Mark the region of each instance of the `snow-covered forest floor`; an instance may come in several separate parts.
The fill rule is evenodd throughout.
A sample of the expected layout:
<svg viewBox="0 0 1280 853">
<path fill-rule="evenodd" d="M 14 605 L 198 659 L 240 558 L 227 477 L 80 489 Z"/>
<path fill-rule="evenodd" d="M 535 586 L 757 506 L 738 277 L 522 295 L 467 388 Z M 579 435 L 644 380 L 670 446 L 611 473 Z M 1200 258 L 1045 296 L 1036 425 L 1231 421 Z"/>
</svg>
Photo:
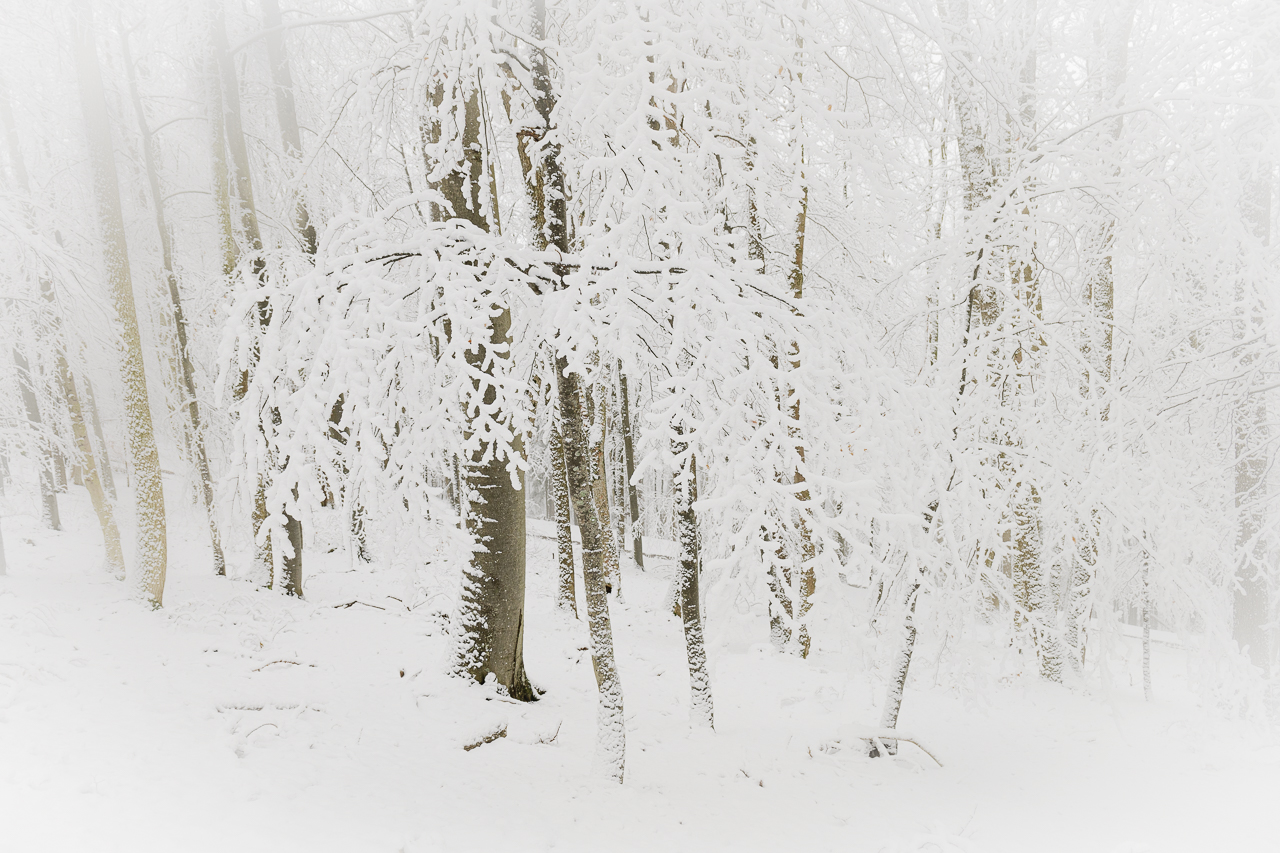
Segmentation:
<svg viewBox="0 0 1280 853">
<path fill-rule="evenodd" d="M 152 611 L 101 569 L 93 517 L 81 489 L 66 496 L 63 533 L 45 531 L 28 509 L 1 500 L 10 576 L 0 578 L 0 848 L 15 851 L 409 851 L 529 850 L 1008 851 L 1249 851 L 1280 848 L 1271 820 L 1280 790 L 1280 746 L 1272 735 L 1203 710 L 1186 687 L 1181 651 L 1156 644 L 1156 702 L 1143 703 L 1140 682 L 1119 671 L 1110 690 L 1089 694 L 1027 677 L 972 691 L 934 681 L 937 640 L 923 633 L 900 724 L 943 764 L 905 743 L 895 760 L 871 760 L 851 734 L 876 722 L 883 689 L 859 650 L 818 648 L 808 661 L 778 655 L 747 618 L 718 618 L 715 590 L 709 596 L 710 659 L 716 706 L 715 735 L 690 735 L 687 678 L 680 624 L 662 607 L 672 567 L 660 558 L 626 577 L 623 601 L 611 600 L 627 716 L 627 782 L 620 787 L 593 772 L 596 698 L 584 625 L 553 609 L 554 542 L 532 521 L 525 661 L 544 698 L 526 706 L 446 675 L 447 623 L 415 577 L 395 568 L 351 570 L 343 554 L 309 553 L 305 601 L 208 574 L 200 522 L 175 481 L 170 493 L 170 570 L 164 610 Z M 464 750 L 506 724 L 507 736 Z"/>
</svg>

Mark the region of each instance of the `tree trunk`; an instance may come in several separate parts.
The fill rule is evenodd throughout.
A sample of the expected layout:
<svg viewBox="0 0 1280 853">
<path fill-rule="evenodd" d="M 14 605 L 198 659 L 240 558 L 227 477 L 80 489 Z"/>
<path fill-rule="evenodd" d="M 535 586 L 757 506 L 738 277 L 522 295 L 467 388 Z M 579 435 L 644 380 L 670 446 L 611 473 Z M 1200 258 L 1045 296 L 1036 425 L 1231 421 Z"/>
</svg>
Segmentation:
<svg viewBox="0 0 1280 853">
<path fill-rule="evenodd" d="M 691 453 L 685 469 L 677 474 L 674 484 L 676 537 L 679 549 L 677 564 L 679 611 L 683 624 L 691 689 L 690 717 L 693 725 L 714 728 L 714 713 L 700 605 L 699 584 L 700 560 L 698 527 L 694 504 L 697 499 L 696 460 Z M 680 438 L 684 435 L 683 424 L 674 428 L 675 437 L 672 441 L 672 455 L 678 458 L 688 450 L 688 444 Z"/>
<path fill-rule="evenodd" d="M 613 642 L 604 572 L 604 544 L 592 484 L 594 467 L 588 451 L 589 443 L 583 427 L 585 420 L 581 407 L 578 374 L 568 372 L 567 357 L 557 358 L 557 372 L 570 494 L 582 541 L 584 586 L 593 662 L 600 700 L 598 711 L 598 743 L 607 774 L 619 783 L 623 781 L 625 758 L 625 726 L 622 689 L 614 658 Z"/>
<path fill-rule="evenodd" d="M 225 140 L 230 156 L 230 165 L 240 209 L 242 230 L 253 259 L 254 273 L 260 283 L 265 283 L 265 261 L 262 256 L 263 245 L 254 201 L 249 160 L 242 124 L 238 80 L 228 46 L 221 0 L 215 0 L 216 8 L 212 30 L 220 74 Z M 292 546 L 302 542 L 301 520 L 293 516 L 286 505 L 282 509 L 288 549 L 281 556 L 281 586 L 288 593 L 302 596 L 302 551 Z M 268 472 L 260 472 L 257 486 L 253 513 L 255 542 L 258 548 L 257 559 L 274 583 L 274 532 L 262 529 L 269 515 L 266 499 L 266 492 L 270 481 Z M 266 329 L 271 319 L 271 305 L 264 299 L 258 303 L 259 328 Z M 280 411 L 273 409 L 267 414 L 276 425 L 280 422 Z M 283 462 L 269 458 L 269 467 L 279 467 Z M 265 424 L 258 423 L 265 435 Z"/>
<path fill-rule="evenodd" d="M 75 16 L 76 62 L 100 226 L 105 245 L 105 263 L 112 303 L 121 326 L 123 353 L 121 374 L 125 392 L 126 423 L 135 474 L 138 535 L 137 554 L 140 586 L 154 607 L 162 606 L 167 562 L 167 541 L 164 498 L 159 457 L 152 423 L 138 321 L 134 301 L 117 174 L 111 140 L 111 130 L 96 48 L 92 36 L 92 11 L 83 3 Z"/>
<path fill-rule="evenodd" d="M 619 557 L 613 534 L 608 493 L 608 482 L 605 458 L 605 450 L 608 426 L 605 405 L 607 397 L 600 386 L 600 406 L 596 406 L 596 389 L 586 388 L 585 393 L 588 423 L 592 423 L 590 453 L 593 465 L 592 472 L 593 478 L 592 482 L 593 494 L 601 529 L 601 535 L 605 550 L 606 591 L 621 595 L 622 588 Z"/>
<path fill-rule="evenodd" d="M 905 685 L 917 635 L 914 619 L 915 611 L 920 585 L 917 580 L 908 594 L 903 641 L 890 672 L 892 680 L 889 687 L 880 723 L 880 729 L 895 729 L 899 715 L 905 691 Z M 897 753 L 897 740 L 880 740 L 889 756 Z M 868 754 L 872 758 L 880 757 L 880 751 L 876 742 L 872 740 Z"/>
<path fill-rule="evenodd" d="M 1096 416 L 1104 424 L 1109 418 L 1108 388 L 1112 377 L 1112 356 L 1114 332 L 1114 286 L 1113 255 L 1115 220 L 1108 218 L 1101 225 L 1095 243 L 1102 255 L 1096 273 L 1085 281 L 1084 300 L 1091 319 L 1082 336 L 1081 356 L 1086 368 L 1081 391 L 1082 399 L 1102 401 Z M 1085 637 L 1081 627 L 1087 615 L 1089 591 L 1097 558 L 1101 528 L 1100 512 L 1094 507 L 1086 519 L 1079 519 L 1078 526 L 1084 530 L 1084 543 L 1072 565 L 1071 593 L 1068 599 L 1068 653 L 1075 669 L 1082 671 Z M 1096 32 L 1108 34 L 1108 40 L 1103 46 L 1109 102 L 1103 108 L 1118 110 L 1122 105 L 1121 91 L 1127 75 L 1127 55 L 1129 38 L 1136 10 L 1136 0 L 1125 0 L 1114 9 L 1115 22 L 1107 21 Z M 1112 143 L 1118 143 L 1123 132 L 1124 116 L 1118 113 L 1109 125 Z"/>
<path fill-rule="evenodd" d="M 41 512 L 43 524 L 56 531 L 61 531 L 60 515 L 53 470 L 52 452 L 45 437 L 39 405 L 29 365 L 25 357 L 16 348 L 11 352 L 16 369 L 22 398 L 29 422 L 41 447 L 42 456 L 39 472 L 39 487 L 41 499 Z"/>
<path fill-rule="evenodd" d="M 68 403 L 73 433 L 82 459 L 84 485 L 89 493 L 92 505 L 100 524 L 104 542 L 105 561 L 108 571 L 122 579 L 126 575 L 120 535 L 114 515 L 113 507 L 106 497 L 85 418 L 74 378 L 64 361 L 61 367 L 62 379 Z"/>
<path fill-rule="evenodd" d="M 110 500 L 114 502 L 118 499 L 108 448 L 98 411 L 92 385 L 87 377 L 83 377 L 84 381 L 84 398 L 82 402 L 87 406 L 92 433 L 96 443 L 94 450 L 98 465 L 99 475 L 104 485 L 106 493 Z"/>
<path fill-rule="evenodd" d="M 569 373 L 567 356 L 558 356 L 555 360 L 561 431 L 571 506 L 579 527 L 583 556 L 583 581 L 593 665 L 599 695 L 597 736 L 599 752 L 607 775 L 621 784 L 625 767 L 625 723 L 622 688 L 615 661 L 610 617 L 603 567 L 603 541 L 592 488 L 592 468 L 578 373 Z M 547 188 L 542 232 L 548 244 L 567 254 L 569 249 L 566 187 L 557 144 L 543 146 L 541 162 L 537 166 L 540 184 Z M 531 63 L 536 106 L 544 125 L 537 131 L 539 140 L 551 129 L 550 118 L 556 102 L 545 49 L 534 49 Z M 530 33 L 539 44 L 547 38 L 545 0 L 534 0 Z"/>
<path fill-rule="evenodd" d="M 155 154 L 154 140 L 146 118 L 129 49 L 127 31 L 121 28 L 120 37 L 127 82 L 142 138 L 142 152 L 153 202 L 157 230 L 159 235 L 164 276 L 167 285 L 177 340 L 181 383 L 180 392 L 186 397 L 181 406 L 189 423 L 190 440 L 209 529 L 214 571 L 219 577 L 226 574 L 225 561 L 217 521 L 212 478 L 200 414 L 194 367 L 189 344 L 187 325 L 174 266 L 171 234 L 166 219 L 164 201 Z"/>
<path fill-rule="evenodd" d="M 553 407 L 555 411 L 550 440 L 549 490 L 552 494 L 556 527 L 558 581 L 556 602 L 560 608 L 570 610 L 577 619 L 576 589 L 569 493 L 565 461 L 565 454 L 557 402 Z"/>
<path fill-rule="evenodd" d="M 295 168 L 299 166 L 303 154 L 295 103 L 290 64 L 284 43 L 281 16 L 277 0 L 262 0 L 263 24 L 279 124 L 287 162 Z M 299 196 L 295 208 L 295 224 L 305 253 L 313 258 L 317 250 L 317 234 L 303 199 Z"/>
<path fill-rule="evenodd" d="M 1141 573 L 1142 595 L 1141 605 L 1142 609 L 1141 617 L 1142 625 L 1142 671 L 1144 695 L 1145 701 L 1149 702 L 1153 699 L 1151 673 L 1151 623 L 1152 619 L 1149 577 L 1149 566 L 1150 558 L 1148 554 L 1144 552 Z"/>
<path fill-rule="evenodd" d="M 625 468 L 626 487 L 628 491 L 633 550 L 633 559 L 637 568 L 644 571 L 643 541 L 638 496 L 639 490 L 634 481 L 635 470 L 633 446 L 633 435 L 627 378 L 619 362 L 620 409 Z"/>
<path fill-rule="evenodd" d="M 483 682 L 492 674 L 509 696 L 526 702 L 537 698 L 524 669 L 523 648 L 526 560 L 525 506 L 522 473 L 516 473 L 516 483 L 506 461 L 490 448 L 480 447 L 466 463 L 467 523 L 477 545 L 463 585 L 456 624 L 459 630 L 454 653 L 454 671 Z M 462 146 L 465 159 L 446 175 L 439 188 L 454 215 L 487 232 L 491 226 L 481 207 L 480 191 L 483 168 L 479 95 L 472 90 L 464 105 Z M 466 357 L 472 368 L 494 376 L 492 360 L 510 358 L 511 309 L 504 306 L 491 320 L 489 341 L 468 351 Z M 497 398 L 497 387 L 490 381 L 484 391 L 484 406 L 492 407 Z M 523 445 L 517 435 L 510 449 L 513 456 L 524 456 Z"/>
</svg>

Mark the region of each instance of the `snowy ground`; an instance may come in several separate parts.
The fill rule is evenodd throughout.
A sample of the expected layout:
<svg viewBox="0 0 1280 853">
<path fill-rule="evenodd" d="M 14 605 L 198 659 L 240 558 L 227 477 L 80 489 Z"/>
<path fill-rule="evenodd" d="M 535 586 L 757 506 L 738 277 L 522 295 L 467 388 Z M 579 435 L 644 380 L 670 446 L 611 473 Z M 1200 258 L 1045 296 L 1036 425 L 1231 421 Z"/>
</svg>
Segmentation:
<svg viewBox="0 0 1280 853">
<path fill-rule="evenodd" d="M 174 506 L 166 608 L 150 612 L 101 571 L 97 532 L 82 489 L 64 499 L 65 533 L 48 533 L 10 499 L 2 523 L 11 568 L 0 584 L 0 848 L 7 851 L 521 851 L 558 850 L 979 851 L 1031 853 L 1038 851 L 1280 851 L 1280 746 L 1271 735 L 1215 718 L 1197 707 L 1180 683 L 1178 651 L 1158 646 L 1159 700 L 1149 705 L 1127 684 L 1099 698 L 1019 680 L 971 691 L 937 686 L 926 665 L 913 677 L 900 722 L 942 761 L 942 768 L 907 744 L 898 759 L 870 761 L 840 733 L 876 722 L 880 689 L 863 677 L 848 678 L 847 655 L 824 651 L 805 663 L 777 655 L 763 643 L 712 630 L 711 660 L 717 723 L 715 735 L 690 735 L 682 639 L 678 622 L 660 608 L 670 570 L 660 563 L 627 579 L 624 602 L 612 604 L 628 720 L 627 782 L 619 788 L 593 773 L 595 700 L 584 626 L 553 611 L 550 598 L 554 542 L 531 535 L 526 662 L 545 698 L 524 706 L 442 676 L 448 636 L 403 571 L 348 571 L 345 556 L 308 553 L 307 601 L 291 600 L 243 582 L 206 576 L 207 554 L 190 507 Z M 506 723 L 509 736 L 468 751 L 462 748 Z"/>
</svg>

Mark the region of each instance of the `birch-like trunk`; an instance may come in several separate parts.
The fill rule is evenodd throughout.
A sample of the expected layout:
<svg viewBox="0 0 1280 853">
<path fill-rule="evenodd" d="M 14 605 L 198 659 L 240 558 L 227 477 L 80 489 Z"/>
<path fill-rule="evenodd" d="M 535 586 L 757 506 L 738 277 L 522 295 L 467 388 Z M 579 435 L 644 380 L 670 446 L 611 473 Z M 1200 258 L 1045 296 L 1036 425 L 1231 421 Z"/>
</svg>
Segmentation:
<svg viewBox="0 0 1280 853">
<path fill-rule="evenodd" d="M 120 325 L 123 355 L 120 375 L 124 388 L 128 445 L 134 468 L 138 538 L 137 551 L 139 586 L 154 607 L 162 606 L 167 563 L 167 535 L 162 476 L 150 409 L 139 327 L 134 300 L 117 173 L 111 139 L 111 128 L 92 28 L 92 12 L 87 3 L 80 4 L 74 22 L 76 64 L 99 223 L 105 246 L 105 265 L 111 301 Z"/>
</svg>

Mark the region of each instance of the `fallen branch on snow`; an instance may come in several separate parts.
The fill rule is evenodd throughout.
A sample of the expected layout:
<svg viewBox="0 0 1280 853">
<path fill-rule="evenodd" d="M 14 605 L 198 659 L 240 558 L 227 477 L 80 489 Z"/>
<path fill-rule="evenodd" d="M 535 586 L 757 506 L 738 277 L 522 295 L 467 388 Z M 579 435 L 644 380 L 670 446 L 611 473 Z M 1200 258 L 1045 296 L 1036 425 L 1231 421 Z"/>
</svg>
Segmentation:
<svg viewBox="0 0 1280 853">
<path fill-rule="evenodd" d="M 485 744 L 493 742 L 500 738 L 505 738 L 507 734 L 507 725 L 505 723 L 493 731 L 485 735 L 478 740 L 470 743 L 464 744 L 462 748 L 465 751 L 471 751 Z"/>
</svg>

